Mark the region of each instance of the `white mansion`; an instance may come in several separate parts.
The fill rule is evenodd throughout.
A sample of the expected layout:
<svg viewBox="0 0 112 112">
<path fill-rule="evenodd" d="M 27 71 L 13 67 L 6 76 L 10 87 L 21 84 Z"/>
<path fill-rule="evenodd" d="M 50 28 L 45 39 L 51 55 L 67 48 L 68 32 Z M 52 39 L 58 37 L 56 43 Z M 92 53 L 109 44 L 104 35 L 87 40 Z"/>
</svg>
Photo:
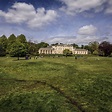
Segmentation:
<svg viewBox="0 0 112 112">
<path fill-rule="evenodd" d="M 39 54 L 63 54 L 63 51 L 66 49 L 70 49 L 68 50 L 72 51 L 73 54 L 84 54 L 82 55 L 87 54 L 88 54 L 88 50 L 84 49 L 77 49 L 72 47 L 74 46 L 71 45 L 62 44 L 58 45 L 51 46 L 44 48 L 40 48 L 39 50 Z"/>
</svg>

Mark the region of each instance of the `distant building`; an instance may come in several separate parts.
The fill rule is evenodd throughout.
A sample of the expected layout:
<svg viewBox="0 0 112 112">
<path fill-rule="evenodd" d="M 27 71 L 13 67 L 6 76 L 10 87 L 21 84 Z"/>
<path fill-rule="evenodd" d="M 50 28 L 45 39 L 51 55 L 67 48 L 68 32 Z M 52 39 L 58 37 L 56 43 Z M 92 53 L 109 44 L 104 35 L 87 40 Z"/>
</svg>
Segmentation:
<svg viewBox="0 0 112 112">
<path fill-rule="evenodd" d="M 63 54 L 63 51 L 66 49 L 70 49 L 68 50 L 72 51 L 73 54 L 84 54 L 82 55 L 87 54 L 88 54 L 88 50 L 84 49 L 77 49 L 72 47 L 74 46 L 71 45 L 62 44 L 58 45 L 51 46 L 44 48 L 40 48 L 39 50 L 39 54 Z"/>
<path fill-rule="evenodd" d="M 75 54 L 88 54 L 88 50 L 84 49 L 74 49 L 72 53 Z"/>
</svg>

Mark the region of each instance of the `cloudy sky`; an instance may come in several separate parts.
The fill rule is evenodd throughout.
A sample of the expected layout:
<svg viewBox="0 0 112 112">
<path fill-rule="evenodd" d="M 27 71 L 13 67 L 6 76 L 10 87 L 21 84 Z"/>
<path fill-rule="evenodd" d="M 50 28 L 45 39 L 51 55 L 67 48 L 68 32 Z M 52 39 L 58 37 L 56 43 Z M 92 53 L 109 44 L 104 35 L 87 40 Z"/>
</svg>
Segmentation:
<svg viewBox="0 0 112 112">
<path fill-rule="evenodd" d="M 14 33 L 16 36 L 20 34 L 24 34 L 27 38 L 28 39 L 39 42 L 41 41 L 45 41 L 49 43 L 57 43 L 55 42 L 67 43 L 86 44 L 91 41 L 104 41 L 104 40 L 112 42 L 112 0 L 0 0 L 0 36 L 4 34 L 4 35 L 8 36 Z"/>
</svg>

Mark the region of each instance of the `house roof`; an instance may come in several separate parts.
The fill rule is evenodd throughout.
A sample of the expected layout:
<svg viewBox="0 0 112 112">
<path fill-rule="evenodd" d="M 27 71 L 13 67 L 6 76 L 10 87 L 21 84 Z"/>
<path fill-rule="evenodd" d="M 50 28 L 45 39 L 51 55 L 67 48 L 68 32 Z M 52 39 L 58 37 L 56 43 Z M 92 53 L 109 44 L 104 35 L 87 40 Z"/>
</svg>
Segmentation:
<svg viewBox="0 0 112 112">
<path fill-rule="evenodd" d="M 45 48 L 41 48 L 38 50 L 53 50 L 53 48 L 51 47 L 47 47 Z"/>
<path fill-rule="evenodd" d="M 89 50 L 83 49 L 73 49 L 76 51 L 87 51 Z"/>
</svg>

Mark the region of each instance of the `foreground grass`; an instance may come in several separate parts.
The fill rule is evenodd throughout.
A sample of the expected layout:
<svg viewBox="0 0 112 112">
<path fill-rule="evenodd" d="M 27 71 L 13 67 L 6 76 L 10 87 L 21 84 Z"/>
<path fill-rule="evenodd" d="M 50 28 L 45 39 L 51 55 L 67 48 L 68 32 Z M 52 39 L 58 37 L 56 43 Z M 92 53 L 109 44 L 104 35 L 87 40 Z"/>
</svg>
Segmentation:
<svg viewBox="0 0 112 112">
<path fill-rule="evenodd" d="M 112 110 L 112 67 L 112 58 L 96 57 L 82 57 L 77 59 L 76 61 L 74 57 L 64 58 L 63 57 L 57 58 L 51 58 L 53 57 L 45 58 L 40 58 L 36 60 L 33 59 L 29 60 L 22 60 L 16 61 L 16 59 L 12 58 L 8 58 L 4 57 L 6 58 L 0 58 L 0 100 L 0 112 L 35 112 L 78 112 L 82 111 L 75 105 L 69 101 L 69 97 L 70 98 L 78 103 L 84 111 L 89 112 L 111 112 Z M 48 85 L 43 85 L 43 84 L 39 83 L 35 84 L 34 80 L 46 82 Z M 57 88 L 63 92 L 61 92 L 57 91 L 49 86 L 50 85 L 52 85 L 52 86 Z"/>
</svg>

